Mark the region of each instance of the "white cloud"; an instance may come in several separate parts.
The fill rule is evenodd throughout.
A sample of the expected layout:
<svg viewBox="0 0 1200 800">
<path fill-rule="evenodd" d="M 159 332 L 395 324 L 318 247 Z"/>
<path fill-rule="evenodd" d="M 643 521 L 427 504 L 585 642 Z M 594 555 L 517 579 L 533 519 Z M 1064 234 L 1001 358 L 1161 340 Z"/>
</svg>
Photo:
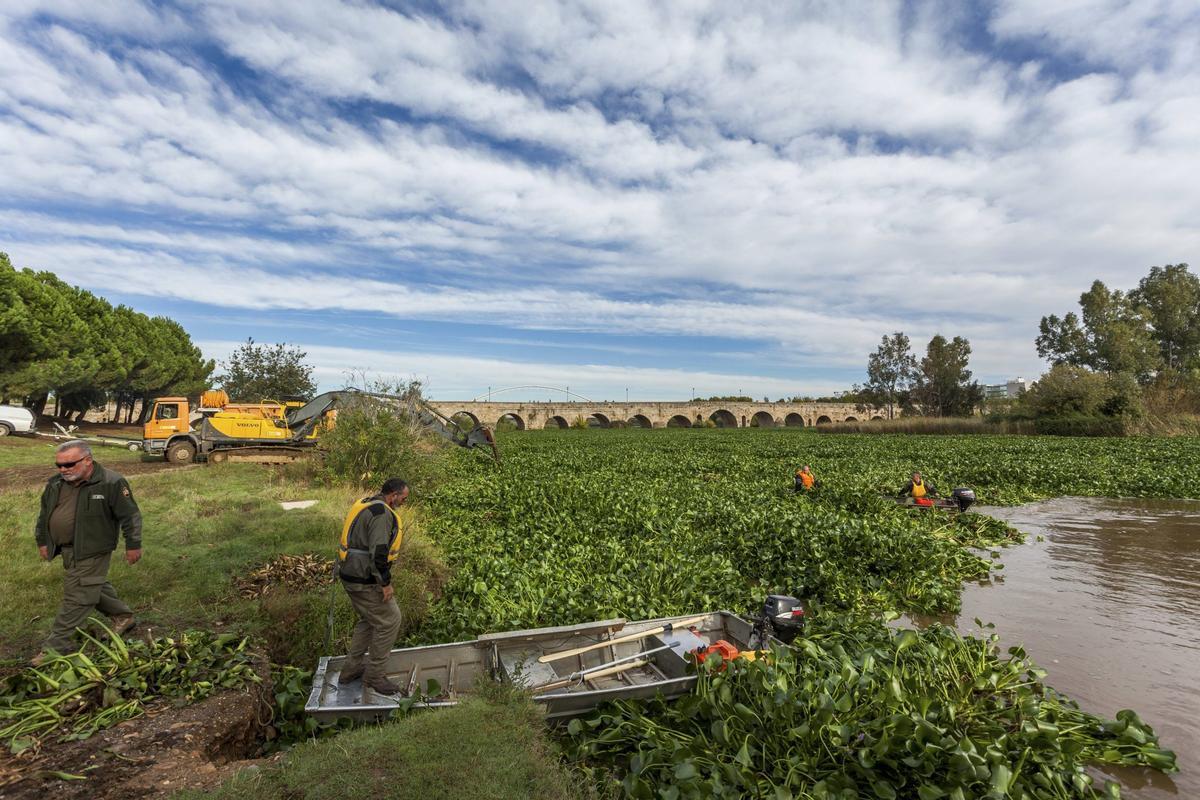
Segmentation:
<svg viewBox="0 0 1200 800">
<path fill-rule="evenodd" d="M 450 286 L 408 286 L 400 276 L 360 277 L 314 269 L 282 275 L 226 261 L 232 245 L 214 249 L 218 257 L 200 265 L 184 263 L 166 251 L 69 244 L 24 244 L 18 252 L 33 263 L 63 264 L 56 272 L 66 281 L 87 286 L 119 287 L 124 293 L 182 300 L 247 311 L 329 311 L 377 313 L 399 320 L 470 321 L 528 331 L 570 330 L 601 335 L 714 336 L 750 342 L 770 349 L 775 366 L 806 374 L 817 368 L 859 368 L 884 332 L 905 329 L 918 347 L 935 333 L 967 336 L 996 373 L 1032 372 L 1035 364 L 1031 336 L 1014 343 L 1007 328 L 985 318 L 949 321 L 937 316 L 913 322 L 883 313 L 869 316 L 831 306 L 802 292 L 763 293 L 725 298 L 646 300 L 611 298 L 599 293 L 543 287 L 514 292 Z M 965 277 L 938 290 L 958 312 L 965 284 L 978 282 Z M 1006 289 L 1001 278 L 994 284 L 992 295 Z"/>
<path fill-rule="evenodd" d="M 687 400 L 692 389 L 702 396 L 741 390 L 749 396 L 779 398 L 798 394 L 823 395 L 847 388 L 829 380 L 787 380 L 744 373 L 728 373 L 662 368 L 635 368 L 598 364 L 557 363 L 471 357 L 413 351 L 401 352 L 335 347 L 300 341 L 294 343 L 307 353 L 306 362 L 315 366 L 314 374 L 323 390 L 340 388 L 365 373 L 368 379 L 421 379 L 431 397 L 441 400 L 470 400 L 488 391 L 488 381 L 502 376 L 504 385 L 492 383 L 492 389 L 530 385 L 570 388 L 571 392 L 599 401 L 624 399 L 624 388 L 629 388 L 630 398 L 649 401 Z M 217 341 L 197 342 L 207 357 L 225 359 L 241 342 Z M 563 399 L 565 395 L 539 390 L 495 395 L 516 402 L 522 399 Z"/>
<path fill-rule="evenodd" d="M 1096 64 L 1116 64 L 1126 68 L 1141 69 L 1154 63 L 1179 58 L 1194 60 L 1197 54 L 1196 32 L 1200 24 L 1200 11 L 1192 0 L 1071 0 L 1067 2 L 1045 3 L 1038 0 L 1001 0 L 990 27 L 1000 38 L 1045 37 L 1069 53 Z"/>
<path fill-rule="evenodd" d="M 955 32 L 965 10 L 943 4 L 845 9 L 835 4 L 566 2 L 525 4 L 494 0 L 450 4 L 441 18 L 328 0 L 280 6 L 266 2 L 186 4 L 177 10 L 146 3 L 20 2 L 0 11 L 0 190 L 4 195 L 2 243 L 18 263 L 52 269 L 98 291 L 113 286 L 236 308 L 347 309 L 362 304 L 405 320 L 474 321 L 482 314 L 513 329 L 722 336 L 805 366 L 858 367 L 881 334 L 900 328 L 919 341 L 938 331 L 971 337 L 979 373 L 1036 371 L 1031 341 L 1040 315 L 1063 312 L 1096 276 L 1127 288 L 1152 264 L 1191 260 L 1200 244 L 1200 150 L 1200 19 L 1191 3 L 1097 0 L 1058 6 L 1007 0 L 986 24 L 1002 42 L 1034 43 L 1025 65 L 967 47 Z M 1055 75 L 1064 59 L 1086 67 L 1070 80 Z M 176 276 L 170 283 L 148 279 L 159 269 Z M 214 47 L 231 63 L 207 60 Z"/>
</svg>

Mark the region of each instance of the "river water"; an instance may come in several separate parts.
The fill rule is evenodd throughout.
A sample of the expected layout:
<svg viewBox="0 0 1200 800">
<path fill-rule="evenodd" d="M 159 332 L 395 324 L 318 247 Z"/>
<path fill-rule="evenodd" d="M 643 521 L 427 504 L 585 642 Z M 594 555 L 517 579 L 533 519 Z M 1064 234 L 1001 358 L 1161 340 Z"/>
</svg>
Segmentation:
<svg viewBox="0 0 1200 800">
<path fill-rule="evenodd" d="M 1200 501 L 1123 500 L 1066 497 L 1012 508 L 985 507 L 973 509 L 1008 522 L 1028 535 L 1027 543 L 1000 550 L 1004 568 L 990 581 L 965 586 L 960 615 L 940 619 L 966 633 L 979 633 L 973 619 L 994 623 L 1002 647 L 1022 643 L 1030 657 L 1049 673 L 1045 681 L 1079 702 L 1084 709 L 1110 717 L 1122 708 L 1133 708 L 1158 733 L 1161 745 L 1178 753 L 1180 772 L 1168 777 L 1151 770 L 1121 769 L 1110 775 L 1122 782 L 1124 798 L 1200 798 Z"/>
</svg>

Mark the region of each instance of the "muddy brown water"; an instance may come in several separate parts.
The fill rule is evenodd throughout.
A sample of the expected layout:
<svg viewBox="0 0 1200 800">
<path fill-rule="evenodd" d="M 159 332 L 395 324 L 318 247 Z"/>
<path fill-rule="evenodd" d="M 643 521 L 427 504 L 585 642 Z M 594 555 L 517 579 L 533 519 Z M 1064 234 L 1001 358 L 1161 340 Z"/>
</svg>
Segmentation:
<svg viewBox="0 0 1200 800">
<path fill-rule="evenodd" d="M 1123 769 L 1105 773 L 1123 783 L 1123 798 L 1200 798 L 1200 501 L 1134 500 L 1065 497 L 1012 508 L 982 507 L 978 511 L 1003 520 L 1029 535 L 1026 543 L 999 551 L 1004 568 L 992 580 L 965 586 L 959 615 L 938 619 L 966 633 L 979 633 L 974 618 L 994 624 L 1003 647 L 1021 643 L 1034 661 L 1049 672 L 1046 682 L 1078 701 L 1084 709 L 1111 717 L 1119 709 L 1131 708 L 1152 725 L 1162 745 L 1177 752 L 1180 772 L 1167 777 L 1153 770 Z"/>
</svg>

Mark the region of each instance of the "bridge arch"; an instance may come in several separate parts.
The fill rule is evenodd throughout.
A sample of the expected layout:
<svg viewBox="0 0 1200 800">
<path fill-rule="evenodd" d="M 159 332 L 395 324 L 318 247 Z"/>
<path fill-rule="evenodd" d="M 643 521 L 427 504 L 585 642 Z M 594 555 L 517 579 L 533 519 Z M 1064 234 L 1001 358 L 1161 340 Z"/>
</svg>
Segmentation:
<svg viewBox="0 0 1200 800">
<path fill-rule="evenodd" d="M 589 428 L 607 428 L 611 427 L 611 421 L 607 416 L 599 412 L 595 412 L 588 416 L 586 421 Z"/>
<path fill-rule="evenodd" d="M 859 421 L 853 416 L 847 416 L 844 421 L 848 422 L 852 422 Z"/>
<path fill-rule="evenodd" d="M 569 427 L 569 423 L 564 417 L 555 415 L 548 418 L 543 427 L 545 429 L 566 429 Z"/>
<path fill-rule="evenodd" d="M 880 415 L 874 415 L 876 416 L 872 416 L 870 421 L 874 422 L 875 421 L 882 421 L 884 418 Z"/>
<path fill-rule="evenodd" d="M 716 425 L 719 428 L 734 428 L 738 427 L 738 421 L 736 415 L 725 409 L 718 409 L 712 413 L 709 417 Z"/>
<path fill-rule="evenodd" d="M 772 428 L 776 427 L 776 421 L 772 414 L 766 411 L 760 411 L 755 413 L 751 419 L 750 423 L 751 427 Z"/>
<path fill-rule="evenodd" d="M 832 423 L 832 419 L 828 416 L 824 415 L 820 415 L 817 419 L 815 425 L 826 425 Z"/>
<path fill-rule="evenodd" d="M 667 422 L 666 426 L 669 428 L 688 428 L 692 427 L 692 422 L 687 416 L 680 414 L 671 417 Z"/>
<path fill-rule="evenodd" d="M 526 426 L 525 421 L 517 414 L 513 412 L 507 412 L 498 419 L 496 425 L 497 428 L 512 427 L 518 430 L 525 430 Z"/>
<path fill-rule="evenodd" d="M 653 426 L 651 421 L 647 416 L 640 414 L 636 414 L 628 419 L 628 426 L 634 428 L 652 428 Z"/>
<path fill-rule="evenodd" d="M 460 426 L 468 430 L 480 424 L 479 419 L 476 415 L 468 411 L 457 411 L 451 415 L 450 420 Z"/>
<path fill-rule="evenodd" d="M 793 412 L 786 415 L 784 423 L 785 427 L 804 427 L 805 425 L 803 415 Z"/>
</svg>

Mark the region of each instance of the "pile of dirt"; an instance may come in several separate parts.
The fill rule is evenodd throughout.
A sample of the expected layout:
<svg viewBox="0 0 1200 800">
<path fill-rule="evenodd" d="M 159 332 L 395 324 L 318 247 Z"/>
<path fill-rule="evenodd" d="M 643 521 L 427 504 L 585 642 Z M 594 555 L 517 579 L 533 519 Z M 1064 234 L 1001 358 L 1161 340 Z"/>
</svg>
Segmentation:
<svg viewBox="0 0 1200 800">
<path fill-rule="evenodd" d="M 293 592 L 325 586 L 332 582 L 332 564 L 329 558 L 312 554 L 291 555 L 283 554 L 253 570 L 245 576 L 235 577 L 234 581 L 242 597 L 249 599 L 259 598 L 273 591 L 281 588 Z"/>
<path fill-rule="evenodd" d="M 59 800 L 98 800 L 165 797 L 180 789 L 209 789 L 241 768 L 273 759 L 258 759 L 271 712 L 269 700 L 272 692 L 268 669 L 265 683 L 243 691 L 226 691 L 189 706 L 177 707 L 164 703 L 135 718 L 80 741 L 46 744 L 37 753 L 27 751 L 17 756 L 0 755 L 0 800 L 42 800 L 50 795 Z"/>
</svg>

